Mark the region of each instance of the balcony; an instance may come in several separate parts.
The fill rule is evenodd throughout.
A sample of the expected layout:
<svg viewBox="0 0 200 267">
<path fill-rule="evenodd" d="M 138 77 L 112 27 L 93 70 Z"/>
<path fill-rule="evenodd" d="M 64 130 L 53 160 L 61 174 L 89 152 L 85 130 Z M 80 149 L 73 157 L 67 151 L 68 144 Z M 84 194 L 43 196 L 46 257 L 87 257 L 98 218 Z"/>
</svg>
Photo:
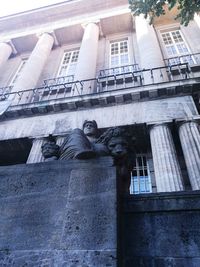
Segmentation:
<svg viewBox="0 0 200 267">
<path fill-rule="evenodd" d="M 149 69 L 140 69 L 137 64 L 108 69 L 101 70 L 96 78 L 78 81 L 74 81 L 74 76 L 68 76 L 53 78 L 44 81 L 43 86 L 36 88 L 17 92 L 13 92 L 11 87 L 0 88 L 0 98 L 2 109 L 5 107 L 3 112 L 13 110 L 18 110 L 18 113 L 23 114 L 22 110 L 27 109 L 30 114 L 37 114 L 39 109 L 41 113 L 66 109 L 74 109 L 88 107 L 102 104 L 104 105 L 129 101 L 136 101 L 149 98 L 154 98 L 180 94 L 190 94 L 199 91 L 200 77 L 200 54 L 189 55 L 193 60 L 189 62 L 183 62 L 185 57 L 172 58 L 165 61 L 171 64 L 165 66 Z M 172 64 L 172 59 L 180 62 Z"/>
</svg>

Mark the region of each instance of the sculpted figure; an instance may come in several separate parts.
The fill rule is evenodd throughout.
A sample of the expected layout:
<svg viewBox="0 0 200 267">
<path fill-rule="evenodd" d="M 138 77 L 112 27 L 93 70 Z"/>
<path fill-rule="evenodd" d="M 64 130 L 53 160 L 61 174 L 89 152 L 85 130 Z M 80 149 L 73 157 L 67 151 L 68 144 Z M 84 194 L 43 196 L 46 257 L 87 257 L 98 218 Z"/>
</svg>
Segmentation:
<svg viewBox="0 0 200 267">
<path fill-rule="evenodd" d="M 60 146 L 56 145 L 55 139 L 51 136 L 53 135 L 48 135 L 50 136 L 46 138 L 46 142 L 42 145 L 41 149 L 43 157 L 44 157 L 45 161 L 48 161 L 57 160 L 59 156 L 59 147 Z"/>
<path fill-rule="evenodd" d="M 63 143 L 60 148 L 60 159 L 88 159 L 93 158 L 97 156 L 102 156 L 108 154 L 106 147 L 102 144 L 96 144 L 96 142 L 98 135 L 98 129 L 96 121 L 88 121 L 86 120 L 83 124 L 83 130 L 77 128 L 67 135 Z"/>
<path fill-rule="evenodd" d="M 133 144 L 131 143 L 131 139 L 126 130 L 118 127 L 110 128 L 106 131 L 98 138 L 98 129 L 96 121 L 85 121 L 83 124 L 83 130 L 79 129 L 74 129 L 71 133 L 66 136 L 64 141 L 60 148 L 55 144 L 55 140 L 49 139 L 42 147 L 42 152 L 44 157 L 46 161 L 58 159 L 62 160 L 67 159 L 88 159 L 96 157 L 101 156 L 111 155 L 114 159 L 114 163 L 117 167 L 117 172 L 119 192 L 122 194 L 129 193 L 129 189 L 131 180 L 131 171 L 133 167 L 133 162 L 135 162 L 135 153 Z"/>
<path fill-rule="evenodd" d="M 118 184 L 119 192 L 122 194 L 126 193 L 127 194 L 131 193 L 129 191 L 131 179 L 131 171 L 133 167 L 133 162 L 135 162 L 135 153 L 134 148 L 132 143 L 131 145 L 131 139 L 127 132 L 122 128 L 116 127 L 108 129 L 102 136 L 101 135 L 97 142 L 104 144 L 108 149 L 109 153 L 114 159 L 114 163 L 117 167 Z"/>
</svg>

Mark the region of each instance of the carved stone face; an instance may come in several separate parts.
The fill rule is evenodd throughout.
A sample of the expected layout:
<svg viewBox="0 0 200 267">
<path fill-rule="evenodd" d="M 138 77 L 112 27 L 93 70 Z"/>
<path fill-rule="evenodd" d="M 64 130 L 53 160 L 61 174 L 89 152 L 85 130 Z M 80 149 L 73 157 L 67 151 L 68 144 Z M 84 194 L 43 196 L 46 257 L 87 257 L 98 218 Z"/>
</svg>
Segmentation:
<svg viewBox="0 0 200 267">
<path fill-rule="evenodd" d="M 88 136 L 95 136 L 97 133 L 97 129 L 92 122 L 88 122 L 84 125 L 84 129 L 83 130 L 85 135 Z"/>
<path fill-rule="evenodd" d="M 107 145 L 108 150 L 109 150 L 111 155 L 115 158 L 122 158 L 127 155 L 128 151 L 128 142 L 124 139 L 126 138 L 120 137 L 112 137 L 109 141 Z"/>
<path fill-rule="evenodd" d="M 42 153 L 44 157 L 45 158 L 49 158 L 55 156 L 57 157 L 58 155 L 58 151 L 59 147 L 53 142 L 48 141 L 48 142 L 43 145 L 42 148 Z"/>
</svg>

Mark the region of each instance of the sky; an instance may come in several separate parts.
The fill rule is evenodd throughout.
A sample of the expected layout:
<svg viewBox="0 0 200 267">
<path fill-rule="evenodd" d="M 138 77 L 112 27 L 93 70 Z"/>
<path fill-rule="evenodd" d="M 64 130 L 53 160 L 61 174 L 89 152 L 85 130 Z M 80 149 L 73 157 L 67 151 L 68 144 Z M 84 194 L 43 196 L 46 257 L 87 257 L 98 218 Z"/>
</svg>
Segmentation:
<svg viewBox="0 0 200 267">
<path fill-rule="evenodd" d="M 65 0 L 0 0 L 0 17 L 1 17 L 26 11 L 27 10 L 29 10 L 41 7 L 46 6 L 57 3 L 67 1 Z"/>
</svg>

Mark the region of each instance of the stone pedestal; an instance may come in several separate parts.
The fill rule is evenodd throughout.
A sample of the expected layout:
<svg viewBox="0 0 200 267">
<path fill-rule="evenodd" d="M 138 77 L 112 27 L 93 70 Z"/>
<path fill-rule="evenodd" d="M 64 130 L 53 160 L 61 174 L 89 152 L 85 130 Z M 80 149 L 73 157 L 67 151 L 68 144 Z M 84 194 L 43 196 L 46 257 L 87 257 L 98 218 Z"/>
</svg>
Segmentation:
<svg viewBox="0 0 200 267">
<path fill-rule="evenodd" d="M 19 77 L 13 87 L 12 92 L 23 91 L 23 90 L 32 89 L 35 87 L 41 74 L 46 62 L 48 58 L 54 42 L 54 38 L 49 34 L 47 33 L 43 33 L 39 38 L 39 39 L 35 47 L 25 65 Z M 30 93 L 27 93 L 22 96 L 23 100 L 19 103 L 26 102 L 29 100 L 31 100 L 32 92 L 28 92 Z"/>
<path fill-rule="evenodd" d="M 12 47 L 7 43 L 0 43 L 0 69 L 3 66 L 10 56 L 12 52 Z"/>
<path fill-rule="evenodd" d="M 98 49 L 99 31 L 99 27 L 94 23 L 88 23 L 85 27 L 84 35 L 82 41 L 79 54 L 74 81 L 78 81 L 95 78 L 96 76 L 96 71 L 97 55 Z M 77 84 L 77 88 L 74 88 L 73 92 L 71 93 L 74 95 L 84 94 L 93 92 L 93 86 L 94 82 L 84 82 L 83 85 L 83 90 L 81 89 L 81 85 Z"/>
<path fill-rule="evenodd" d="M 81 161 L 76 160 L 70 161 L 55 161 L 35 164 L 0 167 L 0 206 L 1 214 L 0 223 L 1 227 L 0 244 L 1 255 L 0 260 L 0 266 L 10 267 L 35 266 L 81 267 L 85 266 L 90 267 L 117 267 L 117 235 L 116 180 L 116 171 L 111 158 L 103 158 L 96 160 Z"/>
<path fill-rule="evenodd" d="M 191 122 L 192 121 L 188 122 L 185 122 L 180 125 L 179 130 L 179 134 L 182 148 L 189 177 L 191 185 L 193 190 L 199 190 L 200 188 L 200 131 L 198 123 L 193 121 Z"/>
<path fill-rule="evenodd" d="M 157 192 L 165 192 L 180 191 L 184 189 L 183 184 L 181 172 L 177 157 L 175 148 L 170 130 L 166 124 L 159 124 L 153 126 L 150 131 L 151 146 L 152 150 L 154 166 L 155 176 L 157 188 Z"/>
</svg>

